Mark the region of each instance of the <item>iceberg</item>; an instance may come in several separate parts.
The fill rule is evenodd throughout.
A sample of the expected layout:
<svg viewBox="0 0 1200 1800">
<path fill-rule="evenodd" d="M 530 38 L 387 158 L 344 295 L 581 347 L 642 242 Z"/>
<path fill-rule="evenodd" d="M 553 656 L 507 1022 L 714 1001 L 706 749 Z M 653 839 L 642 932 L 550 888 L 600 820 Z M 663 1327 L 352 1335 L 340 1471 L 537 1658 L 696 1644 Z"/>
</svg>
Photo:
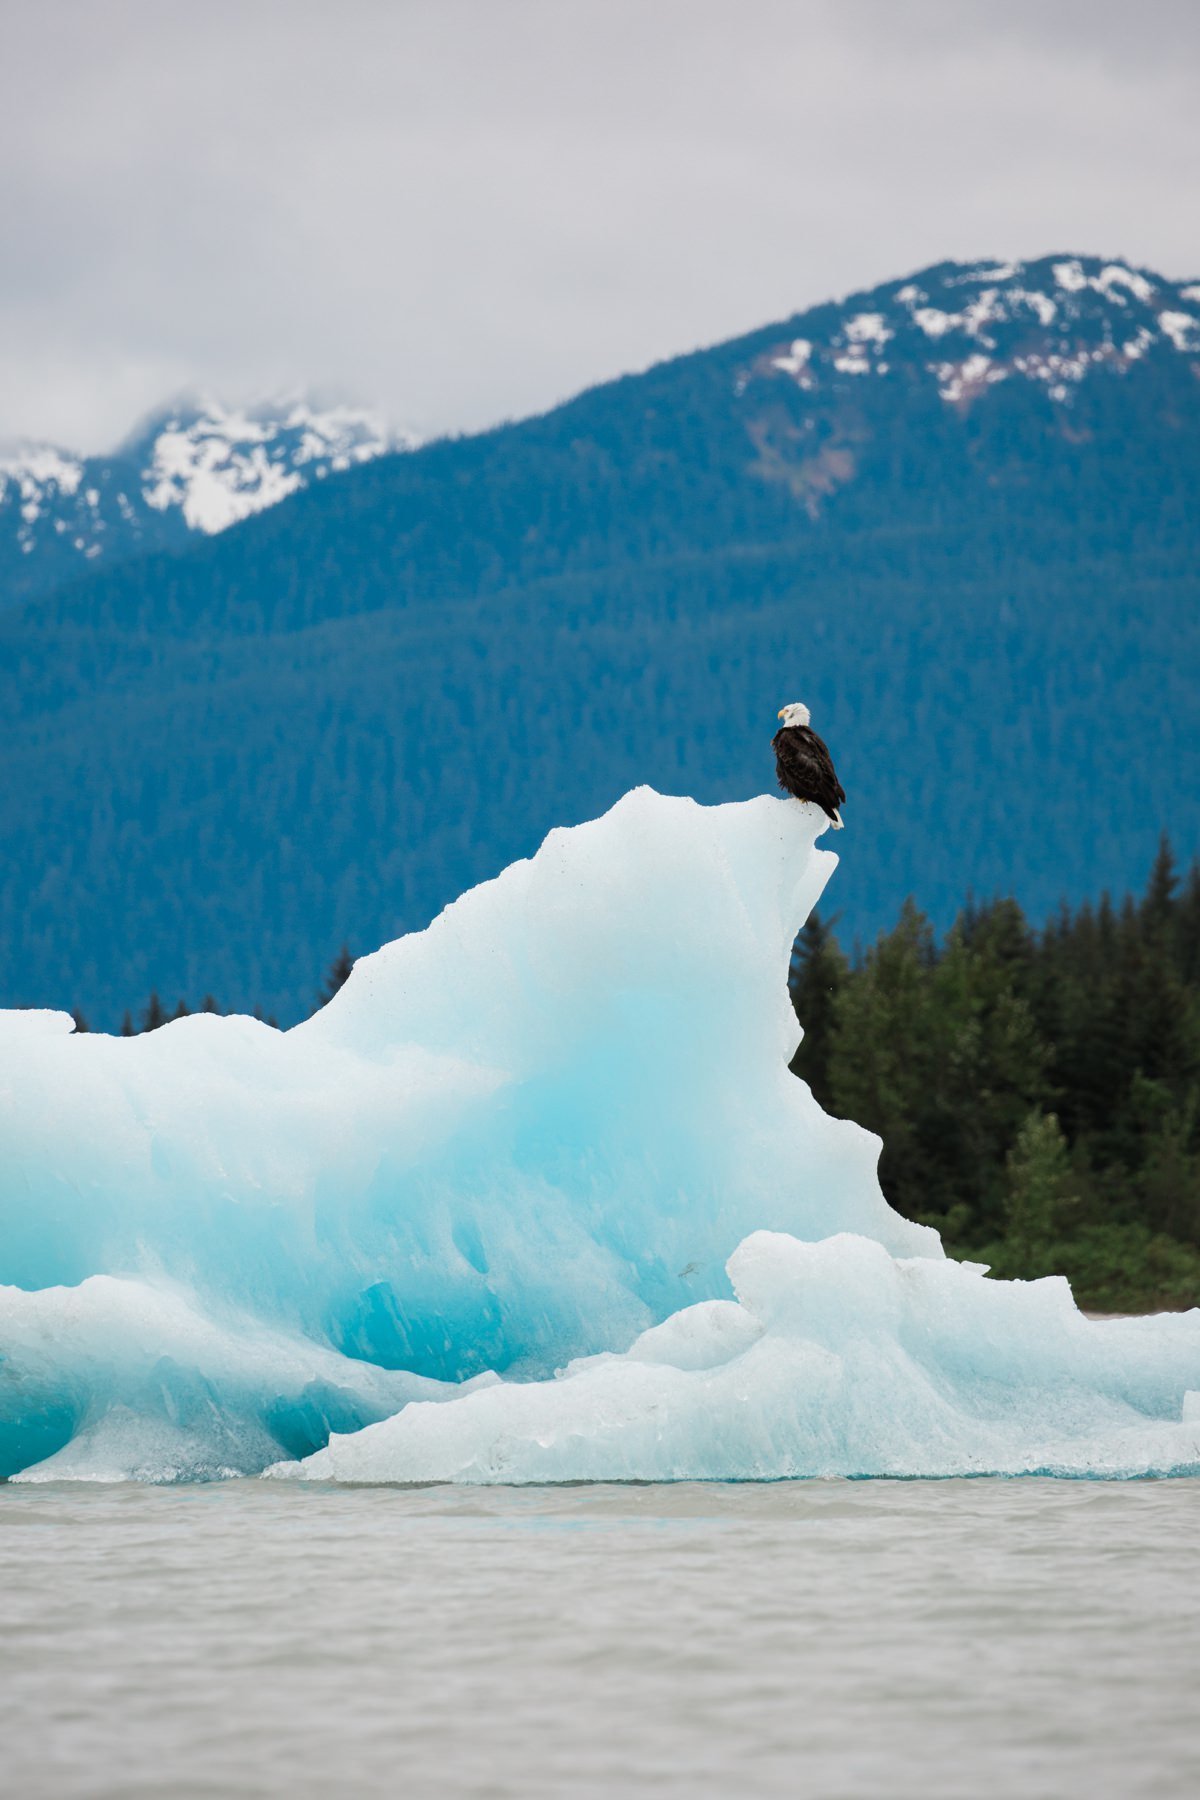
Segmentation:
<svg viewBox="0 0 1200 1800">
<path fill-rule="evenodd" d="M 536 854 L 460 898 L 428 927 L 363 958 L 328 1007 L 284 1034 L 249 1019 L 194 1015 L 132 1040 L 74 1033 L 65 1013 L 0 1013 L 0 1475 L 18 1479 L 177 1479 L 256 1473 L 339 1480 L 550 1480 L 953 1472 L 983 1468 L 1142 1472 L 1195 1466 L 1200 1316 L 1095 1326 L 1077 1314 L 1063 1283 L 1001 1284 L 945 1259 L 937 1235 L 896 1215 L 878 1188 L 878 1141 L 853 1123 L 828 1117 L 786 1067 L 798 1035 L 785 984 L 791 944 L 838 860 L 816 844 L 828 821 L 817 808 L 771 797 L 711 808 L 639 788 L 595 822 L 551 833 Z"/>
<path fill-rule="evenodd" d="M 448 1405 L 414 1402 L 390 1420 L 341 1436 L 307 1459 L 272 1466 L 268 1477 L 353 1483 L 534 1483 L 1041 1474 L 1114 1478 L 1200 1472 L 1200 1394 L 1189 1388 L 1200 1367 L 1200 1321 L 1195 1314 L 1092 1322 L 1077 1311 L 1061 1277 L 1027 1283 L 988 1281 L 979 1267 L 926 1258 L 894 1258 L 876 1241 L 844 1233 L 814 1244 L 762 1230 L 744 1240 L 727 1265 L 736 1299 L 699 1302 L 642 1334 L 624 1355 L 602 1354 L 571 1363 L 556 1380 L 491 1385 Z"/>
<path fill-rule="evenodd" d="M 784 984 L 791 942 L 837 861 L 815 845 L 827 822 L 817 808 L 773 798 L 710 808 L 638 789 L 593 823 L 551 833 L 536 855 L 462 897 L 427 928 L 362 959 L 330 1005 L 285 1034 L 250 1019 L 194 1015 L 132 1040 L 72 1032 L 67 1014 L 9 1011 L 0 1025 L 0 1474 L 253 1471 L 392 1413 L 416 1393 L 450 1392 L 491 1370 L 535 1378 L 587 1353 L 621 1349 L 680 1307 L 727 1294 L 723 1263 L 736 1241 L 759 1226 L 814 1238 L 842 1228 L 868 1232 L 899 1253 L 941 1254 L 936 1237 L 890 1211 L 874 1177 L 878 1143 L 851 1123 L 827 1118 L 785 1067 L 798 1035 Z"/>
</svg>

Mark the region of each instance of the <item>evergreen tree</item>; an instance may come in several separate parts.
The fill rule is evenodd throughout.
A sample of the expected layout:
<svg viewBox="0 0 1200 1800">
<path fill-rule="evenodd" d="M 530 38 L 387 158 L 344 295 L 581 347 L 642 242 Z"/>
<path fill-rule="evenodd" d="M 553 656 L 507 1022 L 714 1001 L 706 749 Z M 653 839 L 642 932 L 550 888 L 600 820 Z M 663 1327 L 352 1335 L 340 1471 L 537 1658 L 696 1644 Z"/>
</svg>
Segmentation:
<svg viewBox="0 0 1200 1800">
<path fill-rule="evenodd" d="M 1166 1082 L 1151 1080 L 1139 1073 L 1132 1086 L 1130 1112 L 1140 1130 L 1138 1169 L 1132 1186 L 1138 1213 L 1152 1229 L 1200 1244 L 1200 1147 L 1198 1125 L 1200 1114 L 1200 1090 L 1194 1083 L 1181 1095 L 1172 1094 Z"/>
<path fill-rule="evenodd" d="M 158 1029 L 166 1022 L 167 1017 L 156 990 L 153 990 L 143 1016 L 142 1031 L 148 1032 Z"/>
<path fill-rule="evenodd" d="M 929 1164 L 922 1152 L 919 1123 L 931 1077 L 932 1023 L 928 976 L 935 959 L 934 937 L 929 923 L 910 898 L 894 931 L 881 937 L 836 997 L 834 1033 L 827 1064 L 832 1109 L 840 1116 L 851 1118 L 884 1138 L 879 1172 L 887 1195 L 898 1208 L 911 1216 L 928 1207 Z"/>
<path fill-rule="evenodd" d="M 1178 886 L 1178 878 L 1173 855 L 1166 832 L 1161 835 L 1158 850 L 1140 910 L 1141 923 L 1152 933 L 1169 931 L 1173 922 L 1175 897 Z"/>
<path fill-rule="evenodd" d="M 851 967 L 845 963 L 828 928 L 814 924 L 797 943 L 790 984 L 804 1023 L 817 1022 L 791 1066 L 806 1077 L 805 1056 L 811 1057 L 823 1103 L 884 1136 L 880 1178 L 892 1205 L 941 1229 L 956 1254 L 976 1255 L 1004 1276 L 1067 1273 L 1081 1301 L 1108 1308 L 1190 1304 L 1200 1296 L 1200 875 L 1194 869 L 1181 886 L 1165 839 L 1141 900 L 1064 909 L 1035 934 L 1013 902 L 969 903 L 942 945 L 910 901 L 897 926 Z"/>
<path fill-rule="evenodd" d="M 1034 1111 L 1027 1117 L 1006 1160 L 1006 1236 L 1012 1263 L 1029 1277 L 1051 1272 L 1052 1248 L 1065 1224 L 1067 1211 L 1077 1204 L 1068 1149 L 1056 1115 Z"/>
<path fill-rule="evenodd" d="M 1002 1205 L 1002 1173 L 1005 1154 L 1030 1109 L 1045 1099 L 1049 1054 L 1030 1006 L 1020 989 L 1026 985 L 1029 958 L 1026 926 L 1019 910 L 1006 903 L 979 916 L 969 937 L 957 926 L 930 978 L 932 1045 L 930 1076 L 922 1097 L 919 1130 L 922 1152 L 937 1178 L 929 1182 L 929 1203 L 939 1211 L 964 1202 L 971 1206 L 976 1231 L 987 1232 L 999 1223 Z"/>
<path fill-rule="evenodd" d="M 123 1016 L 120 1034 L 124 1037 L 132 1037 L 135 1033 L 131 1012 L 127 1009 Z"/>
<path fill-rule="evenodd" d="M 1175 936 L 1176 954 L 1180 976 L 1193 991 L 1200 983 L 1200 863 L 1193 863 L 1175 908 Z"/>
<path fill-rule="evenodd" d="M 83 1013 L 78 1009 L 74 1009 L 72 1013 L 75 1033 L 80 1034 L 88 1033 L 89 1027 L 86 1019 Z"/>
<path fill-rule="evenodd" d="M 830 1105 L 830 1058 L 837 1028 L 838 997 L 849 968 L 833 934 L 833 922 L 826 924 L 815 914 L 809 918 L 795 942 L 788 988 L 804 1036 L 791 1062 L 792 1071 L 809 1084 L 820 1105 Z"/>
<path fill-rule="evenodd" d="M 324 985 L 318 996 L 317 1005 L 318 1010 L 329 1002 L 346 982 L 354 965 L 354 959 L 351 955 L 346 944 L 344 944 L 328 971 Z"/>
</svg>

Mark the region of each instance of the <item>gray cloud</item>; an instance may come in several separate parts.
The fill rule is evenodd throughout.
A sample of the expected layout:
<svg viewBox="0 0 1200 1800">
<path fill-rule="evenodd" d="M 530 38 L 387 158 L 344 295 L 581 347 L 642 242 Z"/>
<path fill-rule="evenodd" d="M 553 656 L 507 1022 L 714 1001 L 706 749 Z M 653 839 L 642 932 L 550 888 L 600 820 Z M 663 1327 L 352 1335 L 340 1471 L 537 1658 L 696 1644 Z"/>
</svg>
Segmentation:
<svg viewBox="0 0 1200 1800">
<path fill-rule="evenodd" d="M 114 442 L 144 409 L 186 383 L 242 398 L 297 384 L 349 392 L 424 430 L 467 429 L 550 404 L 585 384 L 946 256 L 1030 256 L 1055 248 L 1120 253 L 1174 275 L 1200 274 L 1197 9 L 1174 0 L 1142 4 L 852 0 L 412 0 L 183 5 L 167 0 L 94 0 L 35 8 L 7 0 L 0 82 L 0 192 L 7 250 L 0 294 L 0 434 L 50 434 L 89 449 Z"/>
</svg>

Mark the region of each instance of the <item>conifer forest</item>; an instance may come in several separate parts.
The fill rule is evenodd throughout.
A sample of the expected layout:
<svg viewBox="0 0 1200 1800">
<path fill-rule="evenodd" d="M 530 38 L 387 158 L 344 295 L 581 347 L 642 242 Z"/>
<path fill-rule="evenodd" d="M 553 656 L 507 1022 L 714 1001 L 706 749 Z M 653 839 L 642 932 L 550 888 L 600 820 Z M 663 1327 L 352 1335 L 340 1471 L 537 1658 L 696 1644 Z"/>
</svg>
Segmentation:
<svg viewBox="0 0 1200 1800">
<path fill-rule="evenodd" d="M 1114 1312 L 1188 1307 L 1200 1301 L 1200 867 L 1181 878 L 1164 839 L 1142 899 L 1065 907 L 1042 928 L 1034 928 L 1011 898 L 966 906 L 943 939 L 913 902 L 865 954 L 848 958 L 836 937 L 836 919 L 810 918 L 797 941 L 789 985 L 804 1037 L 792 1065 L 826 1108 L 883 1136 L 880 1176 L 887 1199 L 906 1216 L 936 1226 L 953 1256 L 986 1263 L 999 1278 L 1066 1275 L 1080 1306 Z"/>
</svg>

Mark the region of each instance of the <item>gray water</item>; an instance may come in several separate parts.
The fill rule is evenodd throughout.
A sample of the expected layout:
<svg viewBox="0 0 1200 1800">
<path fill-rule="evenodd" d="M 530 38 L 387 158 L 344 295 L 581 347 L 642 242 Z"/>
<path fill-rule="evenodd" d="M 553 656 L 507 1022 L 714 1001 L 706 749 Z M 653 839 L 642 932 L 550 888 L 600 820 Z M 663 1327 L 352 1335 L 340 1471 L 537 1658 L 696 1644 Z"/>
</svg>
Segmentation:
<svg viewBox="0 0 1200 1800">
<path fill-rule="evenodd" d="M 1199 1792 L 1200 1482 L 1107 1484 L 993 1480 L 497 1490 L 339 1490 L 243 1482 L 200 1488 L 0 1487 L 0 1783 L 13 1800 L 115 1796 L 609 1796 L 1023 1796 L 1196 1796 Z"/>
</svg>

